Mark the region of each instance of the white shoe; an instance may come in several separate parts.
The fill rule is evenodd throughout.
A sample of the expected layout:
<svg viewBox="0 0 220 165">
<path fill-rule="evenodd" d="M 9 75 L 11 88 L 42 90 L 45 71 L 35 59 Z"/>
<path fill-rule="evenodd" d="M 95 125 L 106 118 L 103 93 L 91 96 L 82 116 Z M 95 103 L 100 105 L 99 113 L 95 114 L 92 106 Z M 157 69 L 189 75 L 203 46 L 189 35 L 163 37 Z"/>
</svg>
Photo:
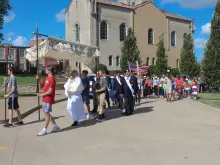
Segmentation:
<svg viewBox="0 0 220 165">
<path fill-rule="evenodd" d="M 60 127 L 58 126 L 54 126 L 51 132 L 49 133 L 54 133 L 60 131 Z"/>
<path fill-rule="evenodd" d="M 90 119 L 90 114 L 88 114 L 90 113 L 86 114 L 86 118 L 87 120 Z"/>
<path fill-rule="evenodd" d="M 37 135 L 39 136 L 43 136 L 47 134 L 47 133 L 46 129 L 42 129 Z"/>
</svg>

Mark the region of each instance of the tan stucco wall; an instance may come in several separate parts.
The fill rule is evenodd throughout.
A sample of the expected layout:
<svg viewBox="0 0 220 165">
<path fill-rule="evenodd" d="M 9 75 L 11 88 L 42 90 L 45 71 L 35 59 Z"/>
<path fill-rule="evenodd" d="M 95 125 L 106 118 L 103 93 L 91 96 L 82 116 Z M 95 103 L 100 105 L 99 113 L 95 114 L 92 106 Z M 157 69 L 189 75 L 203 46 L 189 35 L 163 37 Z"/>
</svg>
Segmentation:
<svg viewBox="0 0 220 165">
<path fill-rule="evenodd" d="M 184 33 L 188 33 L 191 31 L 190 26 L 190 22 L 186 22 L 175 19 L 168 18 L 155 6 L 151 3 L 144 5 L 136 9 L 135 8 L 134 19 L 134 27 L 135 33 L 137 37 L 138 46 L 141 54 L 143 64 L 144 62 L 144 65 L 149 57 L 150 61 L 149 65 L 153 64 L 152 63 L 152 59 L 155 58 L 156 60 L 156 55 L 157 47 L 156 45 L 159 41 L 160 35 L 161 37 L 163 33 L 164 42 L 166 50 L 166 54 L 168 57 L 168 65 L 172 67 L 173 68 L 177 67 L 177 61 L 180 57 L 180 53 L 183 41 L 183 37 Z M 148 29 L 149 29 L 152 28 L 154 32 L 154 44 L 152 45 L 148 45 Z M 175 31 L 177 35 L 176 40 L 176 45 L 175 47 L 171 47 L 171 41 L 170 39 L 172 30 L 173 31 Z"/>
<path fill-rule="evenodd" d="M 170 51 L 167 51 L 168 58 L 169 64 L 172 67 L 176 67 L 177 65 L 177 59 L 181 59 L 180 58 L 181 49 L 183 45 L 183 39 L 184 33 L 188 33 L 186 34 L 192 33 L 190 25 L 192 23 L 188 22 L 174 19 L 169 18 L 171 19 L 168 19 L 169 34 L 171 35 L 172 31 L 175 31 L 176 33 L 176 45 L 175 47 L 171 46 L 170 36 L 168 43 L 169 41 L 168 50 Z"/>
<path fill-rule="evenodd" d="M 109 25 L 108 30 L 108 39 L 106 40 L 101 40 L 99 35 L 99 40 L 101 56 L 100 61 L 103 65 L 104 63 L 110 71 L 115 70 L 121 70 L 120 65 L 116 67 L 116 58 L 117 56 L 121 57 L 121 51 L 122 43 L 124 42 L 120 42 L 120 28 L 119 28 L 122 23 L 126 24 L 127 29 L 131 27 L 132 27 L 132 23 L 133 15 L 131 10 L 129 9 L 125 9 L 117 7 L 105 5 L 100 5 L 100 23 L 103 21 L 107 21 L 108 25 Z M 111 54 L 113 57 L 113 65 L 109 67 L 109 61 L 108 59 Z"/>
<path fill-rule="evenodd" d="M 152 59 L 157 57 L 156 56 L 156 52 L 157 48 L 156 44 L 159 42 L 160 35 L 164 34 L 165 47 L 167 45 L 167 41 L 166 43 L 167 37 L 166 35 L 167 31 L 167 26 L 166 19 L 165 15 L 152 4 L 151 3 L 146 5 L 145 5 L 136 9 L 134 15 L 134 29 L 137 39 L 138 45 L 142 59 L 142 61 L 145 65 L 147 58 L 150 58 L 150 66 L 152 63 Z M 152 45 L 148 45 L 148 29 L 149 29 L 152 28 L 154 32 L 154 44 Z"/>
</svg>

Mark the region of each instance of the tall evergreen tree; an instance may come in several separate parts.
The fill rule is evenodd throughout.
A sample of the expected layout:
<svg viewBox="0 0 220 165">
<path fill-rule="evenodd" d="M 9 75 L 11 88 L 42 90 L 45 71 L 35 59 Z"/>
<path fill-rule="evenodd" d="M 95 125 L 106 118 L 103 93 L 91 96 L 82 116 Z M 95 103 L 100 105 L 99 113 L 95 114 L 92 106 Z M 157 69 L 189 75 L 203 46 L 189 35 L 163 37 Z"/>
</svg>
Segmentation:
<svg viewBox="0 0 220 165">
<path fill-rule="evenodd" d="M 164 43 L 164 39 L 165 38 L 161 37 L 159 42 L 157 46 L 158 46 L 156 53 L 156 72 L 158 76 L 162 76 L 160 75 L 165 74 L 168 66 L 167 62 L 168 64 L 168 61 L 166 55 L 166 53 Z"/>
<path fill-rule="evenodd" d="M 205 79 L 208 84 L 213 87 L 219 87 L 220 85 L 220 0 L 217 0 L 216 8 L 215 9 L 211 22 L 211 32 L 210 37 L 206 44 L 206 46 L 204 52 L 204 58 L 202 64 L 202 68 L 204 76 Z"/>
<path fill-rule="evenodd" d="M 1 31 L 3 28 L 4 21 L 4 17 L 8 15 L 8 14 L 11 9 L 10 0 L 0 0 L 0 43 L 3 39 L 3 33 Z"/>
<path fill-rule="evenodd" d="M 185 74 L 191 77 L 193 77 L 198 76 L 200 72 L 200 68 L 195 56 L 194 49 L 194 42 L 193 38 L 191 34 L 186 34 L 184 37 L 183 48 L 182 46 L 180 57 L 180 70 L 182 74 Z"/>
<path fill-rule="evenodd" d="M 140 52 L 137 45 L 137 39 L 134 32 L 130 27 L 128 30 L 128 35 L 127 35 L 122 47 L 121 50 L 122 56 L 121 54 L 120 64 L 122 71 L 126 71 L 128 68 L 128 62 L 133 62 L 138 61 L 140 65 L 142 61 L 141 62 Z"/>
</svg>

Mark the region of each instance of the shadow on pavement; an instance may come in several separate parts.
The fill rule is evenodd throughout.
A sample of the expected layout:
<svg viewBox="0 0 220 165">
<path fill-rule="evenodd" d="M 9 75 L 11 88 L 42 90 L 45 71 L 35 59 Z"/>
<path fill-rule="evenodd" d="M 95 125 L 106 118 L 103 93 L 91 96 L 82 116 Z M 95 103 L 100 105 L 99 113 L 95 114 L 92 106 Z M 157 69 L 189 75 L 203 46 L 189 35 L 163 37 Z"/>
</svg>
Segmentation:
<svg viewBox="0 0 220 165">
<path fill-rule="evenodd" d="M 119 109 L 111 109 L 113 108 L 106 110 L 105 112 L 106 120 L 110 120 L 119 118 L 124 117 L 130 117 L 128 116 L 122 116 L 121 112 L 122 113 L 123 112 Z M 133 115 L 144 113 L 148 113 L 153 111 L 153 106 L 149 107 L 142 107 L 138 108 L 138 106 L 136 110 L 135 110 Z"/>
<path fill-rule="evenodd" d="M 32 121 L 27 123 L 23 123 L 25 124 L 23 126 L 37 123 L 44 122 L 45 120 L 45 118 L 42 118 L 44 119 Z M 60 116 L 56 117 L 53 117 L 55 120 L 61 118 L 66 117 L 64 116 Z"/>
<path fill-rule="evenodd" d="M 157 101 L 159 100 L 155 100 L 153 101 L 149 101 L 141 102 L 140 105 L 148 103 L 152 103 Z"/>
<path fill-rule="evenodd" d="M 88 127 L 94 125 L 98 123 L 95 119 L 95 113 L 93 116 L 94 118 L 92 119 L 83 121 L 78 124 L 78 126 L 72 127 L 74 126 L 69 126 L 60 130 L 59 132 L 63 132 L 84 127 Z M 108 109 L 105 111 L 106 121 L 116 119 L 123 117 L 121 113 L 122 111 L 120 109 L 116 109 L 116 106 L 114 106 L 109 109 Z M 138 110 L 135 110 L 133 115 L 135 115 L 143 113 L 148 113 L 153 111 L 153 106 L 149 107 L 141 107 L 136 109 Z M 71 122 L 70 125 L 72 124 Z M 127 117 L 129 117 L 128 115 Z"/>
<path fill-rule="evenodd" d="M 65 128 L 63 128 L 58 132 L 70 131 L 71 130 L 80 128 L 85 127 L 91 126 L 96 124 L 98 122 L 96 120 L 92 119 L 90 120 L 86 120 L 81 122 L 76 126 L 69 126 Z M 70 125 L 72 124 L 71 122 Z"/>
</svg>

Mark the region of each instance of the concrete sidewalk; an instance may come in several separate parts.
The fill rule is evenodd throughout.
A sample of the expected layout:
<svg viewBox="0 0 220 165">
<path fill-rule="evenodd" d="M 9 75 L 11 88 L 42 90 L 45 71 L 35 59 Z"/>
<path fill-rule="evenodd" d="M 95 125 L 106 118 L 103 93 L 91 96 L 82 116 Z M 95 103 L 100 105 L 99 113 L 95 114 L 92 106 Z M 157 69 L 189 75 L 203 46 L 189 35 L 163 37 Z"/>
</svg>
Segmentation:
<svg viewBox="0 0 220 165">
<path fill-rule="evenodd" d="M 43 128 L 44 124 L 43 122 L 36 121 L 37 117 L 37 113 L 31 115 L 24 120 L 26 125 L 9 129 L 0 127 L 1 136 L 0 141 L 0 161 L 2 165 L 101 165 L 181 165 L 220 165 L 220 111 L 187 99 L 170 103 L 165 102 L 164 100 L 144 99 L 135 114 L 129 117 L 121 117 L 120 111 L 116 109 L 111 109 L 106 112 L 106 121 L 102 123 L 97 123 L 93 120 L 86 121 L 82 123 L 77 128 L 69 127 L 73 122 L 66 110 L 66 102 L 59 103 L 54 106 L 53 115 L 57 118 L 57 122 L 62 128 L 61 132 L 40 137 L 36 136 L 37 132 Z"/>
<path fill-rule="evenodd" d="M 31 96 L 33 97 L 19 97 L 19 104 L 21 112 L 22 113 L 23 113 L 37 106 L 38 106 L 38 98 L 35 96 Z M 4 100 L 0 100 L 0 121 L 5 119 L 5 100 L 3 99 Z M 57 90 L 56 93 L 55 100 L 57 100 L 61 99 L 66 98 L 66 97 L 63 90 Z M 40 98 L 40 102 L 42 102 L 42 98 Z M 8 109 L 7 101 L 6 104 L 6 105 Z M 7 117 L 8 119 L 8 115 L 7 113 Z M 16 116 L 16 114 L 13 115 Z"/>
</svg>

